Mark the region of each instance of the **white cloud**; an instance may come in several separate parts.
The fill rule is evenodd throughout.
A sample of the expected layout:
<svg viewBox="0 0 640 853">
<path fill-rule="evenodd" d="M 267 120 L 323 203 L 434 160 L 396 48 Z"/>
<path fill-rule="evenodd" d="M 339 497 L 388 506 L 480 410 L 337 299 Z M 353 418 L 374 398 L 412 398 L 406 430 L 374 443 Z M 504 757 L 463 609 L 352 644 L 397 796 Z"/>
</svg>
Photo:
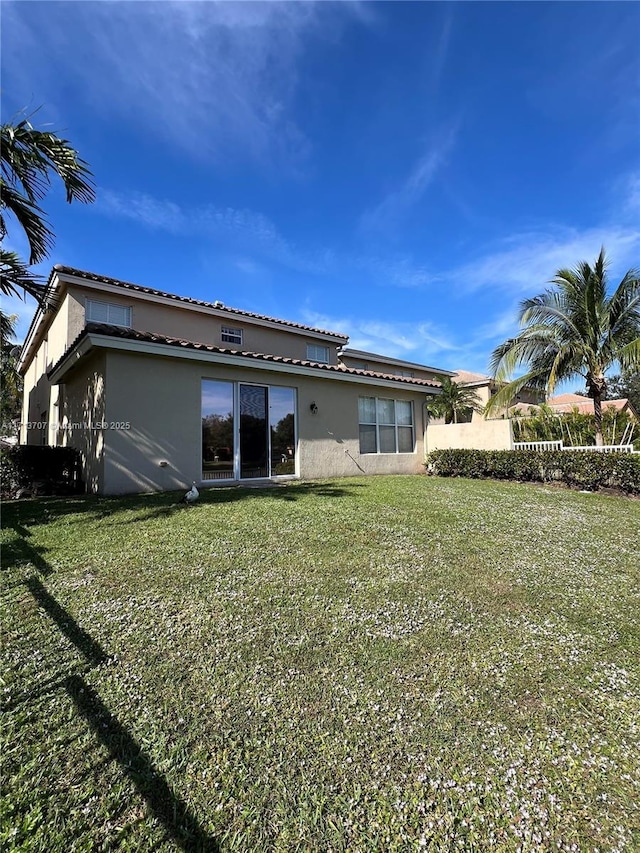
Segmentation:
<svg viewBox="0 0 640 853">
<path fill-rule="evenodd" d="M 450 154 L 455 144 L 460 126 L 459 119 L 437 133 L 435 137 L 412 167 L 408 175 L 399 187 L 390 192 L 379 204 L 365 212 L 361 218 L 360 227 L 365 231 L 380 231 L 395 226 L 408 211 L 419 201 L 447 163 Z"/>
<path fill-rule="evenodd" d="M 286 240 L 271 221 L 260 213 L 245 209 L 207 205 L 190 208 L 184 208 L 170 200 L 157 199 L 144 193 L 118 193 L 104 189 L 99 192 L 94 209 L 103 214 L 131 220 L 149 229 L 162 231 L 177 235 L 204 237 L 218 241 L 227 250 L 245 255 L 245 264 L 250 260 L 265 259 L 293 270 L 308 273 L 324 272 L 331 261 L 331 253 L 320 251 L 303 250 Z"/>
<path fill-rule="evenodd" d="M 188 222 L 181 208 L 176 203 L 166 200 L 159 200 L 147 194 L 135 192 L 125 195 L 108 190 L 100 189 L 97 195 L 96 208 L 108 215 L 132 220 L 152 229 L 156 229 L 178 234 L 184 232 L 188 226 Z"/>
<path fill-rule="evenodd" d="M 454 7 L 452 3 L 443 4 L 443 18 L 441 28 L 433 55 L 433 62 L 431 74 L 431 88 L 434 93 L 437 93 L 448 57 L 454 18 Z"/>
<path fill-rule="evenodd" d="M 342 333 L 348 335 L 350 348 L 387 355 L 391 357 L 419 363 L 431 363 L 445 352 L 450 353 L 457 352 L 459 348 L 451 339 L 448 332 L 429 320 L 393 322 L 376 318 L 335 316 L 305 308 L 298 319 L 302 323 Z"/>
<path fill-rule="evenodd" d="M 614 225 L 582 230 L 557 227 L 546 232 L 516 234 L 505 240 L 495 249 L 464 265 L 450 270 L 445 276 L 468 294 L 481 289 L 487 289 L 512 295 L 532 295 L 542 291 L 558 269 L 575 266 L 581 260 L 594 261 L 603 245 L 612 263 L 610 273 L 613 278 L 635 264 L 640 250 L 640 229 Z"/>
<path fill-rule="evenodd" d="M 637 218 L 640 213 L 640 171 L 627 176 L 623 183 L 622 190 L 624 201 L 623 211 Z"/>
<path fill-rule="evenodd" d="M 406 255 L 381 256 L 376 254 L 337 252 L 327 247 L 298 246 L 284 236 L 273 222 L 261 213 L 245 209 L 207 205 L 190 208 L 181 206 L 168 199 L 159 199 L 144 193 L 132 192 L 122 193 L 100 188 L 95 206 L 89 209 L 105 215 L 130 220 L 146 228 L 184 236 L 203 236 L 218 241 L 225 249 L 242 255 L 245 266 L 258 260 L 269 261 L 295 271 L 313 275 L 342 276 L 364 275 L 375 285 L 425 290 L 438 280 L 426 267 Z"/>
<path fill-rule="evenodd" d="M 293 99 L 298 85 L 297 66 L 309 39 L 333 34 L 345 19 L 367 20 L 358 4 L 251 2 L 162 2 L 122 3 L 8 4 L 4 11 L 5 86 L 15 77 L 17 89 L 24 65 L 28 64 L 30 79 L 53 112 L 60 97 L 59 79 L 70 79 L 88 109 L 141 128 L 146 132 L 202 159 L 227 161 L 241 158 L 296 169 L 308 153 L 309 143 L 292 117 Z"/>
</svg>

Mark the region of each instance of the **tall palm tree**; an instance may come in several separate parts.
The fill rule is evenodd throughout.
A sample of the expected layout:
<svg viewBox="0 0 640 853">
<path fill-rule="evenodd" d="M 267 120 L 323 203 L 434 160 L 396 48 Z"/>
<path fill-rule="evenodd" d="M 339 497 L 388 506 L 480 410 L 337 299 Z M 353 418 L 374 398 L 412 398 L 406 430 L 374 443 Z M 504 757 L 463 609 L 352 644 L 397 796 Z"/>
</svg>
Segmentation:
<svg viewBox="0 0 640 853">
<path fill-rule="evenodd" d="M 518 336 L 506 341 L 495 349 L 491 357 L 491 368 L 497 381 L 506 381 L 519 366 L 525 367 L 525 373 L 502 388 L 489 402 L 489 411 L 504 404 L 526 384 L 552 394 L 557 383 L 580 375 L 585 379 L 588 396 L 593 399 L 596 445 L 602 446 L 602 402 L 605 397 L 607 384 L 606 373 L 616 363 L 624 370 L 640 366 L 640 271 L 631 268 L 609 296 L 606 252 L 602 249 L 592 268 L 587 262 L 580 262 L 574 270 L 562 269 L 558 271 L 545 292 L 521 303 L 519 317 L 522 330 Z"/>
<path fill-rule="evenodd" d="M 0 129 L 0 238 L 4 239 L 7 233 L 5 211 L 9 211 L 23 230 L 28 240 L 30 255 L 27 264 L 14 252 L 0 248 L 0 286 L 2 294 L 22 296 L 24 290 L 41 302 L 44 292 L 42 280 L 29 270 L 29 266 L 45 259 L 53 246 L 54 236 L 40 204 L 50 188 L 52 172 L 60 177 L 66 189 L 66 198 L 69 203 L 75 200 L 85 203 L 92 202 L 95 198 L 92 176 L 87 163 L 79 157 L 68 141 L 53 133 L 39 130 L 33 127 L 27 117 L 18 122 L 3 124 Z"/>
<path fill-rule="evenodd" d="M 445 424 L 457 423 L 459 417 L 466 416 L 472 411 L 482 411 L 482 403 L 476 392 L 471 388 L 452 381 L 448 376 L 441 380 L 441 392 L 427 407 L 430 414 L 436 417 L 445 417 Z"/>
</svg>

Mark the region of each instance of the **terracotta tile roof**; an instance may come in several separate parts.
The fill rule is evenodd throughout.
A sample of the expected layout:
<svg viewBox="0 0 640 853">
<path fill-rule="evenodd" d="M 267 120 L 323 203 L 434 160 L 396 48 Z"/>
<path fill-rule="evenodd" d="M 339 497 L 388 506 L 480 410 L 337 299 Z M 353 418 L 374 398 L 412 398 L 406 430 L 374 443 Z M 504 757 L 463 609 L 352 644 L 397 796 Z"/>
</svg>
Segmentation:
<svg viewBox="0 0 640 853">
<path fill-rule="evenodd" d="M 575 394 L 567 393 L 550 398 L 546 403 L 553 411 L 570 413 L 576 408 L 580 413 L 593 414 L 593 399 Z M 613 400 L 606 400 L 602 401 L 602 409 L 612 408 L 618 411 L 622 411 L 629 406 L 629 402 L 627 398 L 621 398 Z"/>
<path fill-rule="evenodd" d="M 335 365 L 321 363 L 270 354 L 236 350 L 167 336 L 150 332 L 143 332 L 133 329 L 97 323 L 88 323 L 76 339 L 53 367 L 48 371 L 48 375 L 53 374 L 68 355 L 89 333 L 98 334 L 116 338 L 149 343 L 156 343 L 173 347 L 219 354 L 231 355 L 243 358 L 296 366 L 309 367 L 333 374 L 344 374 L 369 378 L 390 380 L 408 386 L 434 388 L 440 388 L 440 382 L 406 377 L 400 377 L 385 373 L 348 368 L 341 364 Z"/>
<path fill-rule="evenodd" d="M 461 384 L 491 382 L 492 380 L 490 376 L 486 375 L 463 370 L 456 370 L 454 373 L 454 381 Z"/>
<path fill-rule="evenodd" d="M 81 270 L 67 266 L 58 264 L 53 267 L 48 284 L 50 285 L 55 272 L 81 278 L 91 281 L 112 285 L 128 290 L 144 294 L 166 298 L 182 303 L 219 310 L 232 315 L 263 321 L 271 322 L 291 328 L 323 334 L 343 340 L 348 342 L 348 335 L 304 325 L 289 321 L 271 317 L 205 301 L 177 295 L 113 278 Z"/>
<path fill-rule="evenodd" d="M 570 393 L 564 393 L 566 394 L 557 395 L 548 399 L 547 404 L 551 406 L 555 405 L 576 404 L 582 403 L 590 399 L 581 395 Z"/>
</svg>

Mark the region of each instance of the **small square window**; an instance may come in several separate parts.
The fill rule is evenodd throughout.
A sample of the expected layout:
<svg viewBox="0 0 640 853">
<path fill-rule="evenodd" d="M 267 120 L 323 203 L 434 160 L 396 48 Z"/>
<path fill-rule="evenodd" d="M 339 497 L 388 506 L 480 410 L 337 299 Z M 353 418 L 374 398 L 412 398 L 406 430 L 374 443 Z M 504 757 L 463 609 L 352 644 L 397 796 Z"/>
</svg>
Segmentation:
<svg viewBox="0 0 640 853">
<path fill-rule="evenodd" d="M 224 342 L 242 345 L 243 341 L 243 330 L 239 328 L 235 328 L 222 326 L 221 333 L 221 340 Z"/>
<path fill-rule="evenodd" d="M 328 346 L 313 344 L 307 344 L 307 360 L 319 363 L 329 363 L 329 350 Z"/>
</svg>

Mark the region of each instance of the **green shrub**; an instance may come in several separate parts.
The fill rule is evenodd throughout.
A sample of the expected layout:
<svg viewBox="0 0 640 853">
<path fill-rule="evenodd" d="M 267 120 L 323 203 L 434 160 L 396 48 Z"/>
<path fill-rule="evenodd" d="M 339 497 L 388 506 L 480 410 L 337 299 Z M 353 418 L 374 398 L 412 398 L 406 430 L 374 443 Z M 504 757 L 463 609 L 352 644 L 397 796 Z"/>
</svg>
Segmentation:
<svg viewBox="0 0 640 853">
<path fill-rule="evenodd" d="M 0 467 L 2 476 L 2 493 L 9 496 L 14 495 L 22 488 L 41 494 L 56 494 L 60 495 L 76 493 L 83 491 L 80 456 L 74 448 L 27 445 L 18 445 L 2 451 Z"/>
<path fill-rule="evenodd" d="M 561 481 L 571 486 L 594 490 L 603 487 L 615 487 L 634 494 L 640 493 L 640 455 L 589 451 L 545 451 L 523 450 L 492 451 L 449 449 L 433 451 L 428 457 L 428 469 L 439 475 L 543 482 Z"/>
</svg>

